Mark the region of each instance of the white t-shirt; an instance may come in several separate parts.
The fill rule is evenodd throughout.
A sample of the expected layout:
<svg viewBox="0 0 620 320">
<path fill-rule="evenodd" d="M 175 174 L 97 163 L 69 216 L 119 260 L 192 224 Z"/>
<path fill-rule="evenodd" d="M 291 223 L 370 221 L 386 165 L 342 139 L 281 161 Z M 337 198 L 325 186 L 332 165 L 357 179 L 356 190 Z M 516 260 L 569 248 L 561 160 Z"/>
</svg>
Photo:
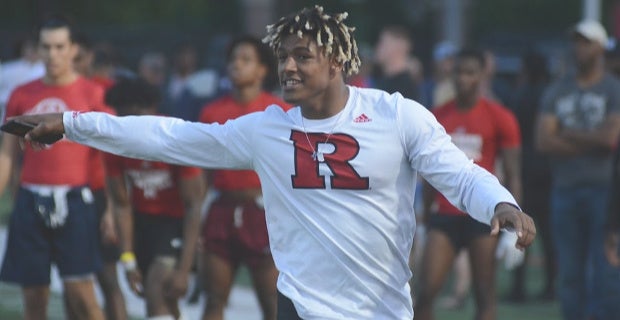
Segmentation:
<svg viewBox="0 0 620 320">
<path fill-rule="evenodd" d="M 177 119 L 152 116 L 118 118 L 102 113 L 64 114 L 65 133 L 69 139 L 120 155 L 209 168 L 255 169 L 261 180 L 272 254 L 279 272 L 278 289 L 292 300 L 300 316 L 305 319 L 412 319 L 413 312 L 408 281 L 411 276 L 408 260 L 415 228 L 413 205 L 416 179 L 418 172 L 456 205 L 480 221 L 489 223 L 498 202 L 516 203 L 507 190 L 501 186 L 494 176 L 474 164 L 450 142 L 450 138 L 426 108 L 397 94 L 390 95 L 382 91 L 349 87 L 350 96 L 344 109 L 339 114 L 324 120 L 301 119 L 300 108 L 293 108 L 287 112 L 276 106 L 229 121 L 222 125 L 185 122 Z M 313 149 L 321 153 L 316 162 L 312 157 Z"/>
<path fill-rule="evenodd" d="M 42 77 L 45 75 L 45 67 L 43 62 L 39 61 L 32 63 L 20 58 L 19 60 L 10 61 L 0 65 L 0 107 L 6 104 L 12 91 L 18 86 Z"/>
</svg>

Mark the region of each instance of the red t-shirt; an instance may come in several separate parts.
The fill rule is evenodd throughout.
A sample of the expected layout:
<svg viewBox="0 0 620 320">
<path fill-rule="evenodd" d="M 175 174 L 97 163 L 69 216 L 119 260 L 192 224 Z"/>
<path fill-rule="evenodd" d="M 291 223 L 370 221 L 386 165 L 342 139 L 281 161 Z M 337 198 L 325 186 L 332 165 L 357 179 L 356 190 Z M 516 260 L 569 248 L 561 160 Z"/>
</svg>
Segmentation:
<svg viewBox="0 0 620 320">
<path fill-rule="evenodd" d="M 494 173 L 495 162 L 501 149 L 519 147 L 521 143 L 520 131 L 515 116 L 506 108 L 485 98 L 480 98 L 476 105 L 468 110 L 462 111 L 458 109 L 454 100 L 433 110 L 437 120 L 441 123 L 452 138 L 452 142 L 477 164 L 490 172 Z M 443 214 L 458 215 L 464 213 L 449 203 L 447 199 L 438 193 L 436 199 L 438 203 L 438 213 Z"/>
<path fill-rule="evenodd" d="M 110 89 L 114 84 L 115 83 L 113 79 L 101 76 L 94 76 L 90 78 L 90 80 L 98 84 L 104 88 L 104 90 Z"/>
<path fill-rule="evenodd" d="M 105 188 L 105 178 L 106 176 L 103 156 L 104 152 L 93 148 L 90 153 L 89 168 L 90 179 L 89 183 L 89 187 L 93 190 L 100 190 Z M 115 114 L 114 110 L 104 105 L 104 112 L 111 114 Z"/>
<path fill-rule="evenodd" d="M 288 110 L 290 106 L 277 97 L 266 92 L 262 92 L 258 97 L 249 103 L 245 104 L 241 104 L 234 100 L 232 96 L 227 95 L 203 107 L 198 120 L 205 123 L 225 123 L 227 120 L 236 118 L 249 113 L 265 110 L 269 106 L 275 104 L 281 106 L 284 110 Z M 255 188 L 260 188 L 260 182 L 258 176 L 252 170 L 215 170 L 212 175 L 214 187 L 219 190 L 226 191 L 241 190 Z"/>
<path fill-rule="evenodd" d="M 202 170 L 198 168 L 173 165 L 161 162 L 155 162 L 128 158 L 106 153 L 104 154 L 107 176 L 112 177 L 126 176 L 129 180 L 132 200 L 132 206 L 135 212 L 139 212 L 145 214 L 178 217 L 184 217 L 184 207 L 179 190 L 178 182 L 182 179 L 190 179 L 202 175 Z"/>
<path fill-rule="evenodd" d="M 70 111 L 102 111 L 104 91 L 101 87 L 84 78 L 80 77 L 70 84 L 61 86 L 45 85 L 41 79 L 30 82 L 15 89 L 7 104 L 6 118 L 20 115 Z M 70 185 L 74 186 L 85 185 L 90 181 L 89 174 L 89 160 L 90 148 L 64 139 L 45 150 L 35 151 L 28 147 L 24 149 L 21 177 L 21 183 L 56 185 Z"/>
</svg>

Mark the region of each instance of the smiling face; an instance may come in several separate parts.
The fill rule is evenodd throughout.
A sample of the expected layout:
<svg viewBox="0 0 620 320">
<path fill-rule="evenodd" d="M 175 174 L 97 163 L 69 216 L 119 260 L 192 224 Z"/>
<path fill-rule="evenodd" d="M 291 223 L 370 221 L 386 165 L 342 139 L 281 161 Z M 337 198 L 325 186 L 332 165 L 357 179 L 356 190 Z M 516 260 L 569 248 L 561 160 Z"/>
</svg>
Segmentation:
<svg viewBox="0 0 620 320">
<path fill-rule="evenodd" d="M 304 35 L 301 39 L 296 35 L 289 35 L 284 37 L 282 42 L 276 53 L 278 61 L 278 73 L 284 100 L 289 103 L 301 106 L 318 103 L 323 97 L 325 93 L 336 77 L 339 69 L 324 52 L 311 37 Z"/>
</svg>

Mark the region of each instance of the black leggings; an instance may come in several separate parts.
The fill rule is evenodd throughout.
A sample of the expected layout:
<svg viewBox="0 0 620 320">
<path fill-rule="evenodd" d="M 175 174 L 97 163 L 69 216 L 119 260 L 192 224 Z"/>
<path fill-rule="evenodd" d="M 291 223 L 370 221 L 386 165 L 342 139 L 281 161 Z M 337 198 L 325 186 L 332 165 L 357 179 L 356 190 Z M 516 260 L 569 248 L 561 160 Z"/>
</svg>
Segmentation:
<svg viewBox="0 0 620 320">
<path fill-rule="evenodd" d="M 278 291 L 277 308 L 277 320 L 302 320 L 297 313 L 297 312 L 292 301 Z"/>
</svg>

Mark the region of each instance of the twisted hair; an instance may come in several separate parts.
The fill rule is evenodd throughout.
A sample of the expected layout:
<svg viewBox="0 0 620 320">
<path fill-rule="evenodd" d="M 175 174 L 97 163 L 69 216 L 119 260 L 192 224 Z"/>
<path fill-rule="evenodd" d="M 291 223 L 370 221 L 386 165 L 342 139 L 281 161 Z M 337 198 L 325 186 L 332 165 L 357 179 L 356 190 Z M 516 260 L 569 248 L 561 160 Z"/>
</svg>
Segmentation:
<svg viewBox="0 0 620 320">
<path fill-rule="evenodd" d="M 277 23 L 267 26 L 267 35 L 263 38 L 263 42 L 268 43 L 274 52 L 278 50 L 284 37 L 288 35 L 294 34 L 301 38 L 306 34 L 316 41 L 317 45 L 323 48 L 327 55 L 332 55 L 337 63 L 342 64 L 345 75 L 350 76 L 356 74 L 359 70 L 361 63 L 358 53 L 358 49 L 356 41 L 353 36 L 355 28 L 347 26 L 344 22 L 348 15 L 347 12 L 332 15 L 325 13 L 323 7 L 316 5 L 312 8 L 304 8 L 300 12 L 281 18 Z"/>
</svg>

